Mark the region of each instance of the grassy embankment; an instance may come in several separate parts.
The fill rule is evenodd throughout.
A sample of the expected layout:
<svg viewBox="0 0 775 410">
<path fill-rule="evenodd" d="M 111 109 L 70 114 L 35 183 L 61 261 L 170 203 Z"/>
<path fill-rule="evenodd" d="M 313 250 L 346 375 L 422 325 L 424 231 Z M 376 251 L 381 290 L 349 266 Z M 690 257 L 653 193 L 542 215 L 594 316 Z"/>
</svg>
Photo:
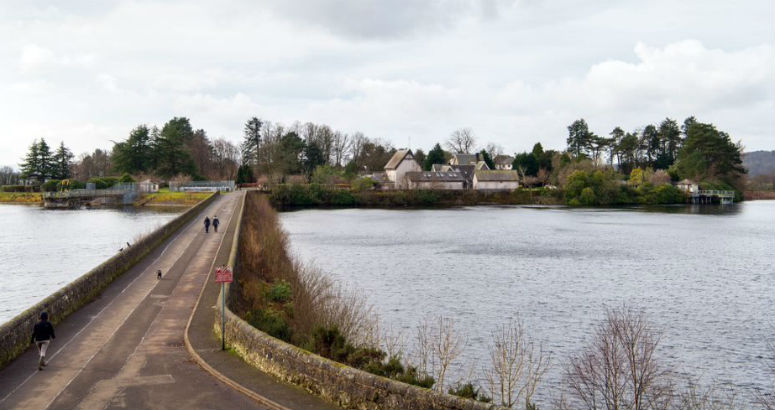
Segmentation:
<svg viewBox="0 0 775 410">
<path fill-rule="evenodd" d="M 271 204 L 276 208 L 282 210 L 316 207 L 352 207 L 375 208 L 424 208 L 484 205 L 510 205 L 533 204 L 556 205 L 564 203 L 562 193 L 556 190 L 538 189 L 518 189 L 512 192 L 485 192 L 469 190 L 458 191 L 426 190 L 380 191 L 355 191 L 315 184 L 295 184 L 291 185 L 279 185 L 273 188 L 270 197 Z"/>
<path fill-rule="evenodd" d="M 192 206 L 209 197 L 214 193 L 210 192 L 171 192 L 168 190 L 164 189 L 154 193 L 144 194 L 135 202 L 134 206 L 174 206 L 187 207 Z"/>
<path fill-rule="evenodd" d="M 42 193 L 15 192 L 0 192 L 0 203 L 8 203 L 31 204 L 38 204 L 42 203 Z"/>
<path fill-rule="evenodd" d="M 239 244 L 239 273 L 233 289 L 232 309 L 250 324 L 270 335 L 325 357 L 374 374 L 429 388 L 435 383 L 433 378 L 404 363 L 400 357 L 389 357 L 379 346 L 379 337 L 375 320 L 363 298 L 338 286 L 316 269 L 303 265 L 288 255 L 288 235 L 281 229 L 276 213 L 265 196 L 254 191 L 247 195 Z"/>
</svg>

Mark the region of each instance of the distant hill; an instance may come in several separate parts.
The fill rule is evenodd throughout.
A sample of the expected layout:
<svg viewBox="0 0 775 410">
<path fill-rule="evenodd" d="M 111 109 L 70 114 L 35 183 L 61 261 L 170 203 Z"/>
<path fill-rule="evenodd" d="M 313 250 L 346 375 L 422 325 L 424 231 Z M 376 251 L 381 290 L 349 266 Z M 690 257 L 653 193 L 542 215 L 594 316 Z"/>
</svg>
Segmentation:
<svg viewBox="0 0 775 410">
<path fill-rule="evenodd" d="M 748 169 L 748 174 L 751 178 L 760 175 L 768 175 L 775 174 L 775 151 L 753 151 L 755 152 L 743 153 L 743 164 L 746 169 Z"/>
</svg>

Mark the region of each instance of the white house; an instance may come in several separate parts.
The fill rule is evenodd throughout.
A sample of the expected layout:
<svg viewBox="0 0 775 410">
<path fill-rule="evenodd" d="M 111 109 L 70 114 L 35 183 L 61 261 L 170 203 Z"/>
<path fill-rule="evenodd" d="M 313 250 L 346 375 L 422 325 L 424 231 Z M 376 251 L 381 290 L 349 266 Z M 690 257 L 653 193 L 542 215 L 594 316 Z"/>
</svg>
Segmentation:
<svg viewBox="0 0 775 410">
<path fill-rule="evenodd" d="M 699 193 L 699 184 L 689 179 L 685 179 L 675 184 L 676 188 L 677 188 L 689 194 L 696 195 Z"/>
<path fill-rule="evenodd" d="M 407 183 L 409 189 L 444 190 L 463 190 L 466 179 L 462 173 L 452 171 L 444 172 L 423 171 L 419 172 L 407 172 L 405 176 Z"/>
<path fill-rule="evenodd" d="M 149 179 L 147 179 L 137 184 L 139 192 L 146 193 L 154 193 L 159 191 L 159 184 L 154 182 Z"/>
<path fill-rule="evenodd" d="M 396 189 L 405 189 L 408 187 L 404 177 L 407 172 L 417 172 L 422 171 L 422 168 L 415 159 L 411 151 L 412 150 L 398 150 L 384 167 L 388 180 L 393 183 Z"/>
<path fill-rule="evenodd" d="M 478 170 L 474 172 L 473 183 L 473 187 L 476 190 L 491 191 L 510 191 L 519 188 L 519 183 L 518 172 L 511 170 Z"/>
<path fill-rule="evenodd" d="M 512 170 L 513 166 L 514 157 L 506 155 L 498 155 L 494 158 L 495 170 Z"/>
</svg>

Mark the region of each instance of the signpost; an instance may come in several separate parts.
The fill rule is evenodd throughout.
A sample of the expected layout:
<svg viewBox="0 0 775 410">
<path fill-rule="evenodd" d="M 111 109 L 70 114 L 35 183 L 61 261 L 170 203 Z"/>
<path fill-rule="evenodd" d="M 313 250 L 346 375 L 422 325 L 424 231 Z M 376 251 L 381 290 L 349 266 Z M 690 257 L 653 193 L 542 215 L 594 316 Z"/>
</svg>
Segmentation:
<svg viewBox="0 0 775 410">
<path fill-rule="evenodd" d="M 225 284 L 233 282 L 233 274 L 231 268 L 227 266 L 221 266 L 216 269 L 215 282 L 221 284 L 221 289 L 222 309 L 221 313 L 222 319 L 222 350 L 225 350 Z"/>
</svg>

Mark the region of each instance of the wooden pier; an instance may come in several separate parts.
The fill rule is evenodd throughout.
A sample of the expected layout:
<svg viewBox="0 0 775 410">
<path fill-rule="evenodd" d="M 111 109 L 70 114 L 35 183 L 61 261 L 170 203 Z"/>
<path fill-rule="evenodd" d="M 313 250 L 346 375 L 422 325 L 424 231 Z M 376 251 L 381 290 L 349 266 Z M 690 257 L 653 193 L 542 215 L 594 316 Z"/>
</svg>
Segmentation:
<svg viewBox="0 0 775 410">
<path fill-rule="evenodd" d="M 695 204 L 710 204 L 719 203 L 723 205 L 732 204 L 734 201 L 735 195 L 735 191 L 727 190 L 699 190 L 691 193 L 691 202 Z"/>
</svg>

